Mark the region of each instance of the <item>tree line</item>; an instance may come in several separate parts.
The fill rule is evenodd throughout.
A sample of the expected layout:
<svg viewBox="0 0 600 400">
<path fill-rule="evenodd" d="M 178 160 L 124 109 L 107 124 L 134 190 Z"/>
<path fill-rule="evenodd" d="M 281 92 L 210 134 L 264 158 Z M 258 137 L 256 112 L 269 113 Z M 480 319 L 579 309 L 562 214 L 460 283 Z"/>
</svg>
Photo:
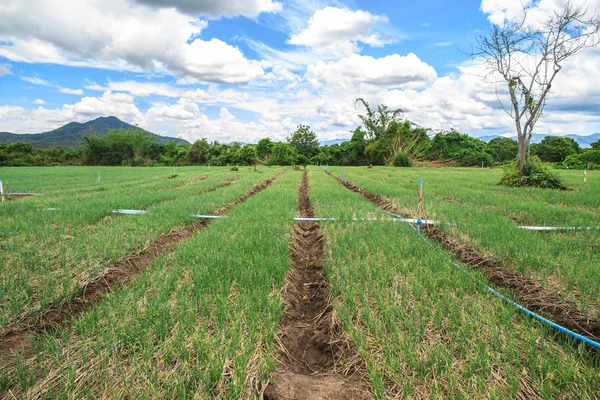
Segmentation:
<svg viewBox="0 0 600 400">
<path fill-rule="evenodd" d="M 153 136 L 140 129 L 115 129 L 100 137 L 94 135 L 85 137 L 81 149 L 68 151 L 63 149 L 35 149 L 31 143 L 0 144 L 0 166 L 97 165 L 162 166 L 187 165 L 240 166 L 260 164 L 269 165 L 305 165 L 310 164 L 354 166 L 369 165 L 411 166 L 426 163 L 437 163 L 450 166 L 491 166 L 508 163 L 516 159 L 518 151 L 518 142 L 509 138 L 495 138 L 487 142 L 453 130 L 438 132 L 432 132 L 400 117 L 398 113 L 381 106 L 373 111 L 365 101 L 367 112 L 363 117 L 363 125 L 354 130 L 350 140 L 340 144 L 321 146 L 314 131 L 308 125 L 300 125 L 285 141 L 277 142 L 267 138 L 261 139 L 257 144 L 223 143 L 202 139 L 190 144 L 179 145 L 174 141 L 167 144 L 152 142 Z M 591 149 L 582 149 L 574 139 L 547 135 L 540 143 L 530 145 L 530 153 L 543 161 L 553 163 L 555 167 L 577 169 L 600 167 L 600 141 L 593 143 Z"/>
</svg>

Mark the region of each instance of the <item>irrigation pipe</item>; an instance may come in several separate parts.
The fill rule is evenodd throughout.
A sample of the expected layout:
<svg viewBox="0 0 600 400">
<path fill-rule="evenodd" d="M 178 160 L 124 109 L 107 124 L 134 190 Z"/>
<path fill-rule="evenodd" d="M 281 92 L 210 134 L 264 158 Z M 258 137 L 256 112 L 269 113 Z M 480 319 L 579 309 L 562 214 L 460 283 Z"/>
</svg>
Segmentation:
<svg viewBox="0 0 600 400">
<path fill-rule="evenodd" d="M 123 209 L 120 209 L 116 210 L 112 210 L 112 213 L 115 214 L 122 214 L 139 215 L 143 215 L 148 213 L 148 211 L 144 210 L 131 210 Z"/>
<path fill-rule="evenodd" d="M 560 332 L 570 336 L 575 339 L 583 342 L 596 349 L 600 349 L 600 343 L 592 340 L 582 335 L 568 329 L 526 308 L 500 293 L 476 277 L 467 270 L 448 257 L 438 249 L 439 252 L 450 262 L 453 267 L 466 275 L 482 286 L 488 291 L 519 310 L 527 314 L 531 317 L 551 327 Z M 413 226 L 411 226 L 414 232 L 430 246 L 435 247 L 427 238 L 425 238 L 419 230 Z"/>
<path fill-rule="evenodd" d="M 350 221 L 392 221 L 408 223 L 413 224 L 418 222 L 414 219 L 410 219 L 399 217 L 395 218 L 384 219 L 374 218 L 345 218 L 341 220 Z M 294 221 L 336 221 L 340 219 L 336 218 L 321 218 L 317 217 L 315 218 L 293 218 Z M 434 224 L 438 221 L 428 220 L 421 220 L 422 223 Z"/>
<path fill-rule="evenodd" d="M 531 317 L 547 325 L 560 332 L 586 344 L 596 349 L 600 349 L 600 343 L 590 339 L 550 320 L 532 311 L 521 305 L 495 290 L 486 283 L 476 277 L 445 254 L 438 248 L 437 249 L 440 254 L 447 259 L 453 267 L 467 276 L 483 287 L 489 292 L 496 296 L 510 305 L 525 313 Z M 431 247 L 435 247 L 413 224 L 411 227 L 415 233 Z M 392 215 L 400 219 L 399 215 L 383 210 L 379 210 L 385 213 Z"/>
<path fill-rule="evenodd" d="M 600 229 L 600 227 L 561 227 L 541 226 L 518 226 L 515 228 L 533 231 L 556 231 L 573 230 L 577 231 L 588 230 L 596 230 Z"/>
</svg>

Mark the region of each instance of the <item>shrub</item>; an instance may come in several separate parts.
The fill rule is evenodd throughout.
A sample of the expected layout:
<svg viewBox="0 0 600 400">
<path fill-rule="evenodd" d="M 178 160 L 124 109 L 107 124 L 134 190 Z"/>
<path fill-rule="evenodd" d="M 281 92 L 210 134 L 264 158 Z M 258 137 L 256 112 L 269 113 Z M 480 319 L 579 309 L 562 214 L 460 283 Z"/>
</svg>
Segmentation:
<svg viewBox="0 0 600 400">
<path fill-rule="evenodd" d="M 477 166 L 481 166 L 482 162 L 488 167 L 493 165 L 493 160 L 492 156 L 488 153 L 479 149 L 464 149 L 459 153 L 458 160 L 458 165 L 466 167 Z"/>
<path fill-rule="evenodd" d="M 410 167 L 412 166 L 412 162 L 409 156 L 406 152 L 399 152 L 395 157 L 393 161 L 393 165 L 397 167 Z"/>
<path fill-rule="evenodd" d="M 518 163 L 514 162 L 504 168 L 504 172 L 499 184 L 512 187 L 525 187 L 527 186 L 539 188 L 566 189 L 562 182 L 560 175 L 552 171 L 550 167 L 542 162 L 537 156 L 529 157 L 524 167 L 524 172 L 525 176 L 521 177 L 518 171 Z"/>
<path fill-rule="evenodd" d="M 562 166 L 572 169 L 584 169 L 588 168 L 588 163 L 590 169 L 597 168 L 600 164 L 600 150 L 586 150 L 579 154 L 574 154 L 567 157 L 564 162 Z"/>
</svg>

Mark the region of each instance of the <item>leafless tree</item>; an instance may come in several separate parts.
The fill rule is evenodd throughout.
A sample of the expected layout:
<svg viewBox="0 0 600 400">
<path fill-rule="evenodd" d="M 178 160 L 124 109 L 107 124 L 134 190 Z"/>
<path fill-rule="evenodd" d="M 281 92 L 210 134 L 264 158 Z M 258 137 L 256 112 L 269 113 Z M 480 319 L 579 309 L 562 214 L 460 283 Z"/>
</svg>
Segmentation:
<svg viewBox="0 0 600 400">
<path fill-rule="evenodd" d="M 597 46 L 599 42 L 600 16 L 596 13 L 590 17 L 586 5 L 576 5 L 568 1 L 560 11 L 555 12 L 546 20 L 534 25 L 527 20 L 527 10 L 525 6 L 522 19 L 516 21 L 505 21 L 501 24 L 493 24 L 488 33 L 476 35 L 474 49 L 471 55 L 473 59 L 484 63 L 486 70 L 485 79 L 493 78 L 497 84 L 507 85 L 510 103 L 506 104 L 499 95 L 498 99 L 504 110 L 515 122 L 518 139 L 518 166 L 520 175 L 524 177 L 524 167 L 531 137 L 535 124 L 541 116 L 554 80 L 567 59 L 586 48 Z"/>
</svg>

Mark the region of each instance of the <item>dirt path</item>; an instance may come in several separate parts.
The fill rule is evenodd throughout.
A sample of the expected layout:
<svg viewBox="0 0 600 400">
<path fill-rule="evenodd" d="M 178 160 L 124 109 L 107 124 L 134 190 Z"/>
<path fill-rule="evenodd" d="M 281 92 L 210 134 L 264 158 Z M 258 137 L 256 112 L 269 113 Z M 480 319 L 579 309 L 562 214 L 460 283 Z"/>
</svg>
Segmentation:
<svg viewBox="0 0 600 400">
<path fill-rule="evenodd" d="M 434 240 L 453 253 L 455 257 L 463 263 L 484 272 L 492 284 L 498 287 L 510 289 L 516 294 L 520 303 L 531 310 L 546 315 L 554 322 L 591 339 L 596 341 L 600 341 L 600 321 L 596 316 L 586 315 L 557 296 L 544 290 L 540 285 L 515 271 L 511 271 L 500 261 L 484 257 L 471 247 L 460 243 L 445 232 L 433 226 L 420 230 L 429 238 Z M 358 193 L 381 209 L 392 212 L 407 218 L 411 218 L 415 215 L 407 209 L 401 208 L 393 204 L 391 200 L 368 191 L 345 179 L 343 183 L 346 188 Z"/>
<path fill-rule="evenodd" d="M 265 400 L 318 399 L 338 400 L 345 399 L 367 399 L 372 398 L 363 380 L 365 368 L 358 354 L 343 335 L 333 311 L 330 299 L 329 288 L 323 265 L 324 256 L 323 252 L 322 235 L 318 224 L 313 222 L 297 222 L 294 228 L 292 242 L 290 248 L 290 267 L 282 289 L 285 306 L 285 311 L 280 324 L 280 331 L 277 336 L 277 342 L 280 348 L 279 362 L 264 393 Z M 298 204 L 300 217 L 315 217 L 309 198 L 307 174 L 305 170 L 299 189 Z"/>
<path fill-rule="evenodd" d="M 73 318 L 96 304 L 114 288 L 128 281 L 135 275 L 141 272 L 156 258 L 163 253 L 173 248 L 185 240 L 191 237 L 194 233 L 210 224 L 212 220 L 200 220 L 193 224 L 171 230 L 168 234 L 159 236 L 154 243 L 138 253 L 132 254 L 122 259 L 107 269 L 100 275 L 83 284 L 81 292 L 72 298 L 65 300 L 57 305 L 44 310 L 30 322 L 11 327 L 0 333 L 0 365 L 9 362 L 14 358 L 15 352 L 24 352 L 28 354 L 31 350 L 31 343 L 27 337 L 32 333 L 39 333 L 51 330 L 61 324 L 67 323 Z M 214 211 L 212 215 L 223 215 L 232 208 L 265 189 L 275 181 L 283 172 L 255 186 L 252 190 L 241 197 Z M 209 189 L 205 192 L 213 191 L 232 184 L 234 180 L 229 180 L 222 185 Z"/>
</svg>

